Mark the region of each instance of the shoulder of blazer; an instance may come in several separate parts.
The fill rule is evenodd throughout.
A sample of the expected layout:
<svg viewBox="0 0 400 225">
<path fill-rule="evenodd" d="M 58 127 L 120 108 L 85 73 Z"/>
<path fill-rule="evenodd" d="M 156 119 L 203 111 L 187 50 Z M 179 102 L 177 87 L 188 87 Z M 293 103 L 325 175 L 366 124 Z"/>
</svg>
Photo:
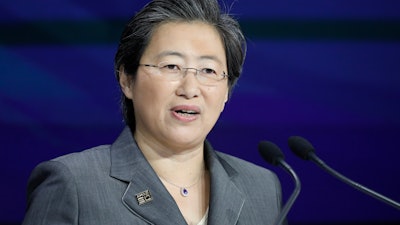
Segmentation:
<svg viewBox="0 0 400 225">
<path fill-rule="evenodd" d="M 103 145 L 95 147 L 79 152 L 76 152 L 68 154 L 55 158 L 49 161 L 54 161 L 59 162 L 63 164 L 68 167 L 68 169 L 72 172 L 76 170 L 85 170 L 86 167 L 90 170 L 102 168 L 109 168 L 111 164 L 110 159 L 110 145 Z"/>
</svg>

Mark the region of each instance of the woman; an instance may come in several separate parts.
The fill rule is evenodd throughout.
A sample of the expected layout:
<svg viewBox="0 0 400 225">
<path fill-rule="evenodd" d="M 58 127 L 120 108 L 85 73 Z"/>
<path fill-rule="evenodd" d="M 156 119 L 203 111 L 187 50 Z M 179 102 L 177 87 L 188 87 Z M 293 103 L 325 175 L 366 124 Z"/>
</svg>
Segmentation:
<svg viewBox="0 0 400 225">
<path fill-rule="evenodd" d="M 111 146 L 100 146 L 78 153 L 69 154 L 39 165 L 32 173 L 28 189 L 28 209 L 23 224 L 163 224 L 213 224 L 217 225 L 234 224 L 272 224 L 279 213 L 281 197 L 279 181 L 274 174 L 267 170 L 229 155 L 214 151 L 206 138 L 222 112 L 234 85 L 240 76 L 245 54 L 245 41 L 237 22 L 226 14 L 221 14 L 217 0 L 155 0 L 143 8 L 127 25 L 122 35 L 115 61 L 117 79 L 121 87 L 124 116 L 127 126 L 118 139 Z"/>
</svg>

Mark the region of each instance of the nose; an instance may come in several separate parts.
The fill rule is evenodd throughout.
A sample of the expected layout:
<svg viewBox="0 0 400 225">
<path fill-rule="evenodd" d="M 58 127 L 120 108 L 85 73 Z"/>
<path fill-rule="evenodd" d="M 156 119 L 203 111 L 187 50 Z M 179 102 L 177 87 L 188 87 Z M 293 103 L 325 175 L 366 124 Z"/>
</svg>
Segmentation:
<svg viewBox="0 0 400 225">
<path fill-rule="evenodd" d="M 197 78 L 199 71 L 198 69 L 194 68 L 183 68 L 182 71 L 183 74 L 181 75 L 184 77 L 186 77 L 188 74 L 191 69 L 193 73 L 196 78 Z"/>
<path fill-rule="evenodd" d="M 180 84 L 175 93 L 179 96 L 186 97 L 184 98 L 189 99 L 200 96 L 201 93 L 200 88 L 200 84 L 197 79 L 198 70 L 194 68 L 185 68 L 185 70 L 181 71 L 185 74 L 183 74 L 183 78 L 180 80 Z M 189 71 L 192 71 L 194 76 L 190 76 Z"/>
</svg>

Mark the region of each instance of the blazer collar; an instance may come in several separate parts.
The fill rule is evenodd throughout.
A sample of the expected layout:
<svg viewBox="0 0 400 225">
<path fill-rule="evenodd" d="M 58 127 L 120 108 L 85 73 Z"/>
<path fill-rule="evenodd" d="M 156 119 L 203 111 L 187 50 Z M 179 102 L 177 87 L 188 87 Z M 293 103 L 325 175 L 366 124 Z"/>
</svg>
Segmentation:
<svg viewBox="0 0 400 225">
<path fill-rule="evenodd" d="M 186 223 L 177 206 L 174 200 L 162 184 L 158 177 L 138 147 L 129 128 L 127 126 L 118 138 L 111 146 L 111 167 L 110 176 L 125 182 L 129 183 L 122 197 L 122 203 L 134 214 L 145 221 L 149 224 L 182 225 Z"/>
<path fill-rule="evenodd" d="M 141 151 L 138 147 L 129 128 L 127 126 L 111 147 L 111 167 L 110 176 L 125 182 L 129 183 L 122 200 L 124 205 L 134 214 L 151 224 L 176 225 L 185 225 L 186 223 L 177 205 L 172 197 L 165 188 L 155 172 L 145 158 Z M 234 183 L 234 179 L 237 173 L 230 165 L 219 157 L 207 141 L 205 144 L 205 158 L 208 169 L 210 170 L 211 184 L 208 224 L 236 224 L 242 207 L 244 203 L 244 196 Z"/>
<path fill-rule="evenodd" d="M 205 143 L 205 158 L 210 171 L 211 183 L 208 223 L 209 225 L 230 224 L 236 224 L 245 201 L 245 196 L 238 188 L 235 183 L 235 178 L 239 173 L 233 168 L 214 151 L 208 140 Z"/>
</svg>

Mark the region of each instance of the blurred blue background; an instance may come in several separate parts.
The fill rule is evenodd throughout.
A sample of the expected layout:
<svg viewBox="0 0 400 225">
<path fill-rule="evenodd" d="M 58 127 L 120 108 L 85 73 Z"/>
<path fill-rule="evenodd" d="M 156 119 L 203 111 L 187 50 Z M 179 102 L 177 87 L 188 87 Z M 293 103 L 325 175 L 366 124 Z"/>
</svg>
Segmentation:
<svg viewBox="0 0 400 225">
<path fill-rule="evenodd" d="M 287 147 L 287 138 L 292 135 L 302 135 L 313 143 L 319 156 L 341 173 L 395 200 L 400 201 L 399 135 L 400 131 L 400 2 L 396 0 L 343 0 L 327 1 L 321 0 L 283 1 L 227 0 L 226 5 L 240 22 L 248 40 L 248 55 L 243 74 L 220 120 L 209 137 L 215 148 L 227 152 L 275 171 L 281 179 L 285 201 L 294 186 L 288 174 L 263 162 L 256 147 L 261 140 L 273 141 L 281 147 L 287 161 L 298 173 L 304 186 L 289 215 L 290 224 L 400 224 L 400 212 L 370 197 L 356 191 L 328 175 L 313 164 L 296 158 Z M 126 22 L 146 1 L 41 0 L 37 1 L 3 0 L 0 4 L 0 146 L 2 155 L 0 165 L 1 187 L 0 224 L 20 224 L 24 215 L 26 182 L 33 167 L 42 161 L 97 145 L 111 143 L 124 127 L 119 109 L 119 90 L 113 74 L 113 59 L 120 34 Z"/>
</svg>

